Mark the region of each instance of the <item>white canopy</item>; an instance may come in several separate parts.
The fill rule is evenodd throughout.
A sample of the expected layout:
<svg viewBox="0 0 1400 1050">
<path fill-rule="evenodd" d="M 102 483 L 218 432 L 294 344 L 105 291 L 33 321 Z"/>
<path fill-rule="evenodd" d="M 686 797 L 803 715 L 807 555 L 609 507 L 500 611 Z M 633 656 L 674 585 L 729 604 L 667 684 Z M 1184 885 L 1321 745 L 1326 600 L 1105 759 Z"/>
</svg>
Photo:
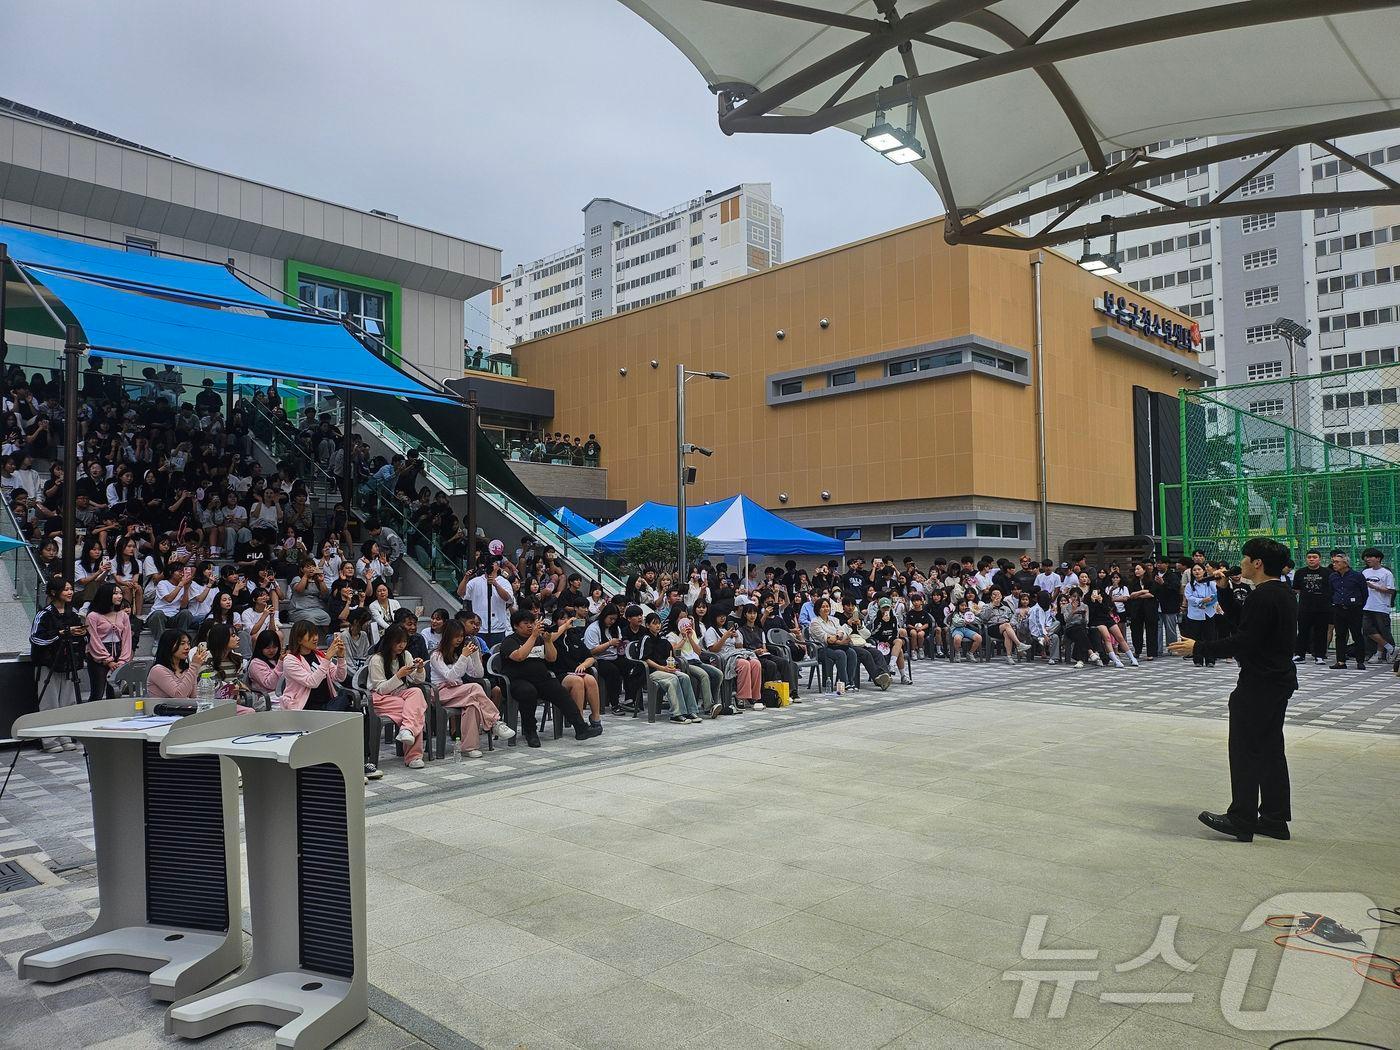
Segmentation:
<svg viewBox="0 0 1400 1050">
<path fill-rule="evenodd" d="M 1208 136 L 1273 136 L 1259 151 L 1400 125 L 1400 4 L 1370 0 L 1245 0 L 1233 3 L 1175 0 L 621 0 L 681 49 L 720 98 L 720 124 L 728 132 L 812 133 L 831 126 L 862 134 L 874 123 L 878 88 L 889 123 L 903 126 L 910 93 L 919 101 L 917 132 L 928 158 L 915 164 L 939 191 L 950 214 L 950 239 L 977 240 L 991 225 L 970 222 L 964 238 L 952 237 L 964 219 L 1029 184 L 1080 164 L 1121 177 L 1119 185 L 1150 179 L 1151 164 L 1115 168 L 1110 154 L 1168 140 Z M 1221 158 L 1259 150 L 1224 148 Z M 1384 202 L 1400 203 L 1393 181 Z"/>
</svg>

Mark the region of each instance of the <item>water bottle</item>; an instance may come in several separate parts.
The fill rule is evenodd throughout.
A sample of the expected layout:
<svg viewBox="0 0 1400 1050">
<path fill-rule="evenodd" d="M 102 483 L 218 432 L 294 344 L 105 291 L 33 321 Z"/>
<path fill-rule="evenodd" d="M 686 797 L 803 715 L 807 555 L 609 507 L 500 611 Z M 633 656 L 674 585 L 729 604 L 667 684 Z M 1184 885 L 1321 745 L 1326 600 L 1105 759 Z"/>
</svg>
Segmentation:
<svg viewBox="0 0 1400 1050">
<path fill-rule="evenodd" d="M 210 670 L 201 673 L 198 679 L 196 691 L 196 709 L 200 712 L 208 710 L 214 707 L 216 687 L 213 674 Z"/>
</svg>

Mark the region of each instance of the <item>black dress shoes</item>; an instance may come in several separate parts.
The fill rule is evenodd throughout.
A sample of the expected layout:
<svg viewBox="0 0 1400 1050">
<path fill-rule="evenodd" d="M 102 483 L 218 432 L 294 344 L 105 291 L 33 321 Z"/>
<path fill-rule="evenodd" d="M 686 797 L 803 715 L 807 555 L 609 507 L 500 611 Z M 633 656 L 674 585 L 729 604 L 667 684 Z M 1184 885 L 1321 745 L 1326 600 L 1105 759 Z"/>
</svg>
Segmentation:
<svg viewBox="0 0 1400 1050">
<path fill-rule="evenodd" d="M 1200 822 L 1213 830 L 1232 837 L 1242 842 L 1252 842 L 1254 834 L 1253 830 L 1242 827 L 1226 814 L 1218 814 L 1207 812 L 1201 812 L 1197 818 Z"/>
<path fill-rule="evenodd" d="M 1282 821 L 1261 818 L 1254 829 L 1255 833 L 1279 840 L 1291 840 L 1291 835 L 1287 823 Z"/>
</svg>

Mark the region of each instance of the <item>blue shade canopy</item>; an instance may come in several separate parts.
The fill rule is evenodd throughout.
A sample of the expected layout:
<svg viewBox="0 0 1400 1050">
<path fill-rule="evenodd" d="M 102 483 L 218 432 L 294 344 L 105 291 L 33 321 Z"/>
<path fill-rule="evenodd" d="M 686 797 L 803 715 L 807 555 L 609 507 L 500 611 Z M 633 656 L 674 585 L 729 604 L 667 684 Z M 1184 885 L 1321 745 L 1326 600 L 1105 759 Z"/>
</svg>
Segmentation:
<svg viewBox="0 0 1400 1050">
<path fill-rule="evenodd" d="M 569 530 L 573 535 L 580 536 L 586 535 L 596 528 L 594 524 L 564 505 L 557 508 L 554 512 L 553 516 L 555 520 Z"/>
<path fill-rule="evenodd" d="M 5 243 L 11 261 L 69 274 L 79 275 L 112 286 L 178 293 L 190 298 L 240 303 L 281 311 L 290 310 L 285 304 L 261 294 L 240 280 L 223 265 L 154 256 L 84 243 L 21 228 L 0 224 L 0 243 Z"/>
<path fill-rule="evenodd" d="M 23 540 L 12 537 L 4 536 L 0 536 L 0 553 L 7 553 L 13 550 L 26 547 L 27 543 Z"/>
<path fill-rule="evenodd" d="M 719 512 L 711 524 L 699 533 L 709 556 L 745 556 L 750 557 L 804 555 L 841 555 L 845 549 L 842 541 L 802 528 L 771 512 L 745 496 L 741 495 L 717 505 Z"/>
<path fill-rule="evenodd" d="M 411 378 L 362 346 L 342 325 L 306 314 L 269 316 L 230 311 L 166 299 L 25 267 L 30 277 L 46 286 L 77 320 L 91 349 L 119 357 L 314 382 L 333 387 L 392 394 L 432 401 L 456 403 L 454 399 Z"/>
<path fill-rule="evenodd" d="M 740 495 L 726 500 L 687 509 L 687 532 L 701 539 L 707 555 L 712 557 L 741 556 L 755 557 L 804 555 L 821 556 L 841 555 L 845 549 L 843 541 L 802 528 L 769 511 L 745 496 Z M 676 507 L 648 501 L 617 520 L 590 533 L 585 538 L 592 540 L 598 548 L 610 552 L 620 552 L 628 540 L 649 528 L 661 528 L 674 532 L 677 527 Z"/>
</svg>

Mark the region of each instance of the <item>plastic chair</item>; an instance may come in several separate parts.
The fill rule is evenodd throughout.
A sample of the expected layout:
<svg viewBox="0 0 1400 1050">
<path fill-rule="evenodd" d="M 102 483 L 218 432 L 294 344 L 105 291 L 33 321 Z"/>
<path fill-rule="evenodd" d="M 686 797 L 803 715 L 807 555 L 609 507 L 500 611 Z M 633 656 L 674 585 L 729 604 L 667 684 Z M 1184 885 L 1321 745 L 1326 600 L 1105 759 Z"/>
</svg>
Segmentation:
<svg viewBox="0 0 1400 1050">
<path fill-rule="evenodd" d="M 812 663 L 808 668 L 807 689 L 811 690 L 814 677 L 819 675 L 822 692 L 828 692 L 828 673 L 820 658 L 821 653 L 825 651 L 826 646 L 816 640 L 809 627 L 804 630 L 804 636 Z"/>
<path fill-rule="evenodd" d="M 109 680 L 110 685 L 115 688 L 119 696 L 132 696 L 144 694 L 148 675 L 155 659 L 141 658 L 135 658 L 121 667 Z"/>
<path fill-rule="evenodd" d="M 517 731 L 517 735 L 508 741 L 508 746 L 514 747 L 519 737 L 519 724 L 518 709 L 512 693 L 510 680 L 502 671 L 502 657 L 498 646 L 487 655 L 486 674 L 501 690 L 505 705 L 503 717 L 512 730 Z"/>
<path fill-rule="evenodd" d="M 766 638 L 770 646 L 782 650 L 783 654 L 795 667 L 800 678 L 803 669 L 809 671 L 808 682 L 809 689 L 814 672 L 820 670 L 819 661 L 808 651 L 809 655 L 799 658 L 796 654 L 796 648 L 791 635 L 787 630 L 776 628 L 770 628 L 766 634 Z"/>
</svg>

